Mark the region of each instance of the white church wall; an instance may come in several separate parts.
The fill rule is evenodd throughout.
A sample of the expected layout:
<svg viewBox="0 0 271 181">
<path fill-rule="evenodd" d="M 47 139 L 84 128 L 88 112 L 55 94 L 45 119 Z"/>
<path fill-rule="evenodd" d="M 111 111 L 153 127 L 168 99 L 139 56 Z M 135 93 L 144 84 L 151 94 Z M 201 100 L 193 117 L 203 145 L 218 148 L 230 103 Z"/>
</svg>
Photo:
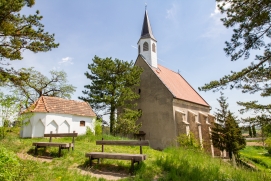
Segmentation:
<svg viewBox="0 0 271 181">
<path fill-rule="evenodd" d="M 58 133 L 58 126 L 55 120 L 53 120 L 49 122 L 46 126 L 45 133 L 52 133 L 50 132 L 54 133 Z"/>
<path fill-rule="evenodd" d="M 24 120 L 23 122 L 24 124 L 21 129 L 22 129 L 21 133 L 21 137 L 26 137 L 27 138 L 32 137 L 32 126 L 30 121 L 28 120 Z"/>
<path fill-rule="evenodd" d="M 69 129 L 67 129 L 67 127 L 70 128 L 72 123 L 73 116 L 69 114 L 61 114 L 51 113 L 47 113 L 46 118 L 46 124 L 45 133 L 50 133 L 51 131 L 55 133 L 68 133 L 65 131 L 73 132 Z M 66 122 L 65 123 L 65 124 L 62 123 Z"/>
<path fill-rule="evenodd" d="M 93 134 L 95 132 L 94 130 L 94 126 L 95 118 L 93 117 L 89 117 L 77 116 L 73 116 L 73 128 L 76 130 L 78 130 L 78 134 L 85 134 L 86 132 L 86 128 L 88 127 L 92 130 Z M 85 126 L 80 125 L 80 121 L 85 121 Z"/>
<path fill-rule="evenodd" d="M 21 137 L 43 137 L 44 133 L 50 133 L 51 131 L 54 133 L 71 133 L 74 131 L 78 133 L 79 134 L 85 134 L 86 132 L 86 128 L 89 127 L 94 133 L 94 125 L 95 117 L 89 117 L 79 116 L 67 114 L 45 113 L 34 113 L 32 117 L 30 119 L 30 123 L 22 127 Z M 85 126 L 80 126 L 80 121 L 85 121 Z M 24 120 L 27 121 L 29 120 Z"/>
<path fill-rule="evenodd" d="M 45 130 L 45 126 L 40 118 L 37 122 L 36 120 L 34 127 L 33 125 L 33 132 L 32 130 L 33 134 L 32 137 L 43 137 L 44 135 Z"/>
<path fill-rule="evenodd" d="M 70 133 L 70 125 L 66 120 L 62 123 L 61 123 L 59 127 L 61 128 L 59 131 L 59 133 Z"/>
<path fill-rule="evenodd" d="M 31 118 L 30 117 L 30 121 L 32 126 L 32 133 L 31 137 L 43 137 L 45 129 L 46 117 L 46 113 L 37 113 L 33 114 Z"/>
</svg>

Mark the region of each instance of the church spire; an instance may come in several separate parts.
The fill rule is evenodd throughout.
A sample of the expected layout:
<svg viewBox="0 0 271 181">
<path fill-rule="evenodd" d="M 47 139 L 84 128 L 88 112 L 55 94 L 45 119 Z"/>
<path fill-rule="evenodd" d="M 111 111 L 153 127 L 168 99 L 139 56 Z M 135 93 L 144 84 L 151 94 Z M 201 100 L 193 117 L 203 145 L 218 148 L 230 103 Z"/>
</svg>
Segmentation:
<svg viewBox="0 0 271 181">
<path fill-rule="evenodd" d="M 141 38 L 139 39 L 144 38 L 151 38 L 156 41 L 156 40 L 153 35 L 150 23 L 147 12 L 147 10 L 145 10 L 145 12 L 143 24 L 141 34 Z"/>
<path fill-rule="evenodd" d="M 157 40 L 154 38 L 151 27 L 147 12 L 147 11 L 145 8 L 145 13 L 143 23 L 141 34 L 141 36 L 137 44 L 138 44 L 138 54 L 142 55 L 148 64 L 153 67 L 157 68 Z"/>
</svg>

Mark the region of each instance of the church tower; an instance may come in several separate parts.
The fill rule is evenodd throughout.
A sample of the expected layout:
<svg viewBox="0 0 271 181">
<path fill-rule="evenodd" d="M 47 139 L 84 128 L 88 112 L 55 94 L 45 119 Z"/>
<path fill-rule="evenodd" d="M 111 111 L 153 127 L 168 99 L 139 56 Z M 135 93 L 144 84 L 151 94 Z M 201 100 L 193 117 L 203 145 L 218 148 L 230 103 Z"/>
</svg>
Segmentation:
<svg viewBox="0 0 271 181">
<path fill-rule="evenodd" d="M 145 59 L 150 66 L 157 68 L 157 40 L 154 38 L 149 20 L 147 12 L 147 10 L 145 10 L 145 12 L 143 24 L 141 34 L 141 36 L 137 44 L 138 44 L 138 54 L 141 54 Z"/>
</svg>

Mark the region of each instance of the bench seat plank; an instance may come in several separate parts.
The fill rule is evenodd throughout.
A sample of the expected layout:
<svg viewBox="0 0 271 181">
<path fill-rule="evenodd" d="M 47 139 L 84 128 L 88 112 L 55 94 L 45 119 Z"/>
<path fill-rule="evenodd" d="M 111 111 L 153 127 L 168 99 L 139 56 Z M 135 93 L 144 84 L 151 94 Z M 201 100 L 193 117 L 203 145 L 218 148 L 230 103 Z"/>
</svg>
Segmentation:
<svg viewBox="0 0 271 181">
<path fill-rule="evenodd" d="M 149 146 L 149 141 L 147 140 L 136 141 L 134 140 L 130 141 L 132 140 L 118 140 L 114 141 L 110 140 L 98 140 L 100 141 L 96 141 L 96 145 L 115 145 L 130 146 Z"/>
<path fill-rule="evenodd" d="M 89 152 L 91 153 L 86 153 L 85 155 L 86 157 L 90 157 L 92 159 L 104 158 L 111 159 L 128 160 L 133 160 L 138 162 L 141 161 L 146 160 L 146 155 L 142 154 L 134 154 L 118 153 L 114 153 L 98 152 Z"/>
<path fill-rule="evenodd" d="M 44 137 L 77 137 L 78 135 L 78 133 L 47 133 L 49 134 L 44 134 Z"/>
<path fill-rule="evenodd" d="M 31 146 L 46 146 L 57 147 L 61 146 L 62 147 L 71 147 L 74 145 L 70 143 L 64 143 L 50 142 L 35 142 L 31 144 L 33 145 Z"/>
</svg>

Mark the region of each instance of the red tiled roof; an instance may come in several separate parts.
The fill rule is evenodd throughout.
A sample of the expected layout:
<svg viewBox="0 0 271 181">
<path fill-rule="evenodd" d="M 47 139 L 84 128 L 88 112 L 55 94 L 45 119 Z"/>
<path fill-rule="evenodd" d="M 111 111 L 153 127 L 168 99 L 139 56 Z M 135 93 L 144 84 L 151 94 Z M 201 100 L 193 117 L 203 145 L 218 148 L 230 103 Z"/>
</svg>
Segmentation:
<svg viewBox="0 0 271 181">
<path fill-rule="evenodd" d="M 209 104 L 200 96 L 184 78 L 179 74 L 160 65 L 158 65 L 158 68 L 156 68 L 152 67 L 152 68 L 155 73 L 160 79 L 168 89 L 173 95 L 176 98 L 192 102 L 207 106 L 209 106 Z"/>
<path fill-rule="evenodd" d="M 32 105 L 30 106 L 31 110 L 31 112 L 45 112 L 54 113 L 67 114 L 85 116 L 96 116 L 91 107 L 87 102 L 70 100 L 65 99 L 57 97 L 54 97 L 42 96 Z"/>
</svg>

